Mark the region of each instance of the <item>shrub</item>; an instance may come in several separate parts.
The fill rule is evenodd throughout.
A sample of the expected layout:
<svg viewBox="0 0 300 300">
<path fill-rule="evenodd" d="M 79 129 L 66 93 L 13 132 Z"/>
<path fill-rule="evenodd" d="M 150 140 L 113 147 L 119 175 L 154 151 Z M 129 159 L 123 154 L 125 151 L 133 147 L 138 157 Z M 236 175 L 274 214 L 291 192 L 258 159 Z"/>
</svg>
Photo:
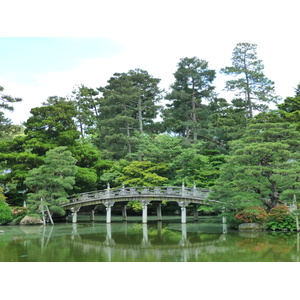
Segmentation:
<svg viewBox="0 0 300 300">
<path fill-rule="evenodd" d="M 0 224 L 6 224 L 10 222 L 12 222 L 13 218 L 12 212 L 9 206 L 8 206 L 6 202 L 2 201 L 0 201 Z"/>
<path fill-rule="evenodd" d="M 268 215 L 268 221 L 283 222 L 286 216 L 288 216 L 290 213 L 289 208 L 287 206 L 283 205 L 280 205 L 271 209 Z"/>
<path fill-rule="evenodd" d="M 267 218 L 267 214 L 265 210 L 263 208 L 259 207 L 249 207 L 236 214 L 235 217 L 241 221 L 242 221 L 246 223 L 260 223 L 264 222 Z"/>
<path fill-rule="evenodd" d="M 290 215 L 286 215 L 282 220 L 278 221 L 276 220 L 272 220 L 266 223 L 265 228 L 265 229 L 278 230 L 288 229 L 292 231 L 292 230 L 296 230 L 296 223 L 295 218 Z"/>
</svg>

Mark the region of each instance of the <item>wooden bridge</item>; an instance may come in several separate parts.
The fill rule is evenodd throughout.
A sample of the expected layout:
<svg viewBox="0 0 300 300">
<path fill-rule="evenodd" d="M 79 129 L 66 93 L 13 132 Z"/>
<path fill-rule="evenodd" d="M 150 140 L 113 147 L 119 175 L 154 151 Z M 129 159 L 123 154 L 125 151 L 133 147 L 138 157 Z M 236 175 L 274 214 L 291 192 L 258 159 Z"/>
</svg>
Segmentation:
<svg viewBox="0 0 300 300">
<path fill-rule="evenodd" d="M 91 219 L 94 220 L 94 211 L 97 205 L 102 204 L 106 206 L 106 222 L 111 224 L 111 211 L 115 202 L 123 202 L 122 211 L 123 220 L 127 220 L 126 206 L 129 201 L 139 201 L 142 205 L 142 222 L 147 224 L 147 206 L 151 201 L 155 201 L 157 204 L 157 214 L 158 220 L 162 220 L 161 205 L 162 201 L 169 201 L 177 202 L 181 209 L 181 222 L 186 224 L 186 208 L 190 203 L 194 205 L 194 220 L 198 219 L 198 214 L 197 209 L 199 205 L 210 205 L 205 202 L 210 190 L 193 187 L 189 188 L 184 186 L 180 187 L 173 187 L 169 186 L 165 187 L 126 187 L 110 189 L 109 184 L 107 189 L 95 191 L 74 195 L 69 197 L 70 202 L 61 206 L 66 210 L 71 211 L 73 216 L 72 220 L 73 224 L 77 222 L 77 213 L 81 207 L 87 206 L 91 207 Z"/>
</svg>

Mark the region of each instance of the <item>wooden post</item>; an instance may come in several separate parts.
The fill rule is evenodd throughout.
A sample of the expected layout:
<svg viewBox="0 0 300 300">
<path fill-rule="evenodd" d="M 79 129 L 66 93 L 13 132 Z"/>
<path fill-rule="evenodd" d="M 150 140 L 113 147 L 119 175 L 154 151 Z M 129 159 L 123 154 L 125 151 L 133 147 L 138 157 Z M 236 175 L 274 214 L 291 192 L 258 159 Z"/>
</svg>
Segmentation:
<svg viewBox="0 0 300 300">
<path fill-rule="evenodd" d="M 46 207 L 47 211 L 51 224 L 54 225 L 54 223 L 51 215 L 49 209 L 47 205 Z"/>
</svg>

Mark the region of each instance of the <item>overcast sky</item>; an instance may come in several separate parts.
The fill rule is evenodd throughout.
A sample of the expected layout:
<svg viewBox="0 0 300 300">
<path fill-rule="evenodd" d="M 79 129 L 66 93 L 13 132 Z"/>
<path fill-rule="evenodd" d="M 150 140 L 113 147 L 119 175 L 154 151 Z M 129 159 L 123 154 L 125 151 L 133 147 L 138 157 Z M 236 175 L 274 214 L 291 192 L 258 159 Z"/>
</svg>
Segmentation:
<svg viewBox="0 0 300 300">
<path fill-rule="evenodd" d="M 196 56 L 209 62 L 209 67 L 218 71 L 214 84 L 221 97 L 225 95 L 222 91 L 226 77 L 218 73 L 221 68 L 230 65 L 233 48 L 241 41 L 258 44 L 258 58 L 263 61 L 266 76 L 275 82 L 276 92 L 283 98 L 294 95 L 294 89 L 300 81 L 299 39 L 298 2 L 293 0 L 277 1 L 260 0 L 244 1 L 240 0 L 176 1 L 153 0 L 149 1 L 136 0 L 82 1 L 21 1 L 9 0 L 7 4 L 1 5 L 0 32 L 0 85 L 4 87 L 4 91 L 14 97 L 22 97 L 24 102 L 16 104 L 14 114 L 6 114 L 17 124 L 28 119 L 30 108 L 38 106 L 50 96 L 66 96 L 71 93 L 74 86 L 81 84 L 94 88 L 105 85 L 108 79 L 116 72 L 126 72 L 131 69 L 140 68 L 161 79 L 161 86 L 167 89 L 173 81 L 173 75 L 180 58 Z"/>
</svg>

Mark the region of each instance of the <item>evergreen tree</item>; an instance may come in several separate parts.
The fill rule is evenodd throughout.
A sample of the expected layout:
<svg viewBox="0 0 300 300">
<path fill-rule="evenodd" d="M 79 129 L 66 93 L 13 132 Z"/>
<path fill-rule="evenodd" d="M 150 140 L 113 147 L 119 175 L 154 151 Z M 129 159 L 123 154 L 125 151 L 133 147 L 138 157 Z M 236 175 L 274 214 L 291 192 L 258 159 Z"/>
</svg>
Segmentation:
<svg viewBox="0 0 300 300">
<path fill-rule="evenodd" d="M 151 130 L 151 128 L 158 113 L 159 106 L 156 104 L 160 99 L 160 91 L 158 84 L 160 80 L 151 76 L 145 71 L 138 69 L 131 70 L 127 73 L 115 73 L 113 77 L 109 79 L 107 87 L 98 89 L 104 94 L 100 102 L 101 108 L 101 112 L 98 124 L 99 131 L 95 139 L 95 143 L 107 158 L 119 159 L 133 152 L 135 144 L 133 138 L 135 132 L 143 133 Z"/>
<path fill-rule="evenodd" d="M 75 141 L 79 138 L 79 133 L 75 124 L 74 119 L 76 116 L 76 110 L 72 101 L 68 101 L 64 98 L 55 96 L 47 98 L 47 102 L 44 102 L 42 107 L 37 107 L 30 110 L 32 115 L 25 123 L 26 144 L 28 148 L 32 149 L 32 152 L 42 156 L 49 150 L 55 147 L 62 146 L 69 146 L 74 145 Z"/>
<path fill-rule="evenodd" d="M 47 206 L 51 214 L 56 213 L 63 215 L 64 211 L 60 205 L 68 202 L 67 196 L 68 196 L 67 190 L 71 190 L 75 183 L 75 176 L 77 169 L 75 165 L 76 164 L 76 160 L 71 153 L 66 147 L 58 147 L 47 151 L 44 164 L 37 168 L 31 170 L 28 177 L 26 178 L 25 183 L 30 189 L 31 193 L 28 193 L 28 203 L 31 211 L 46 211 Z"/>
<path fill-rule="evenodd" d="M 20 131 L 20 127 L 12 124 L 12 122 L 10 119 L 6 118 L 4 113 L 2 110 L 14 111 L 14 107 L 11 105 L 14 103 L 22 101 L 22 99 L 20 98 L 14 98 L 9 95 L 6 95 L 4 92 L 3 94 L 4 88 L 0 85 L 0 139 L 2 139 L 12 132 L 18 132 Z"/>
<path fill-rule="evenodd" d="M 229 91 L 235 91 L 237 97 L 242 97 L 247 105 L 249 117 L 252 119 L 254 115 L 254 110 L 265 110 L 269 107 L 265 104 L 272 102 L 276 103 L 279 98 L 275 94 L 274 82 L 267 78 L 263 73 L 264 67 L 261 60 L 257 58 L 257 44 L 242 43 L 238 43 L 236 47 L 234 48 L 232 56 L 232 66 L 221 69 L 221 73 L 235 77 L 235 79 L 229 80 L 226 83 L 226 89 Z"/>
<path fill-rule="evenodd" d="M 179 133 L 187 139 L 193 138 L 194 142 L 197 140 L 198 132 L 204 127 L 207 120 L 209 110 L 202 100 L 212 99 L 213 96 L 214 86 L 211 85 L 216 75 L 215 70 L 208 69 L 208 62 L 195 57 L 189 58 L 186 57 L 181 59 L 177 66 L 178 68 L 174 75 L 175 77 L 175 82 L 171 86 L 171 92 L 164 97 L 172 102 L 166 105 L 168 107 L 164 111 L 164 123 L 167 129 L 166 131 Z"/>
<path fill-rule="evenodd" d="M 300 195 L 300 156 L 299 152 L 300 140 L 300 134 L 293 125 L 286 123 L 258 123 L 250 125 L 242 139 L 232 142 L 231 147 L 231 154 L 228 158 L 227 163 L 221 168 L 221 175 L 213 189 L 211 198 L 220 201 L 218 206 L 233 209 L 243 208 L 256 205 L 258 206 L 263 205 L 267 206 L 269 209 L 287 201 L 292 201 L 294 194 L 298 199 Z"/>
<path fill-rule="evenodd" d="M 72 92 L 74 96 L 71 99 L 74 103 L 77 111 L 76 120 L 77 125 L 79 128 L 82 138 L 85 138 L 87 134 L 91 134 L 95 132 L 96 122 L 100 115 L 99 92 L 91 88 L 87 88 L 85 85 L 80 85 L 75 88 Z"/>
</svg>

